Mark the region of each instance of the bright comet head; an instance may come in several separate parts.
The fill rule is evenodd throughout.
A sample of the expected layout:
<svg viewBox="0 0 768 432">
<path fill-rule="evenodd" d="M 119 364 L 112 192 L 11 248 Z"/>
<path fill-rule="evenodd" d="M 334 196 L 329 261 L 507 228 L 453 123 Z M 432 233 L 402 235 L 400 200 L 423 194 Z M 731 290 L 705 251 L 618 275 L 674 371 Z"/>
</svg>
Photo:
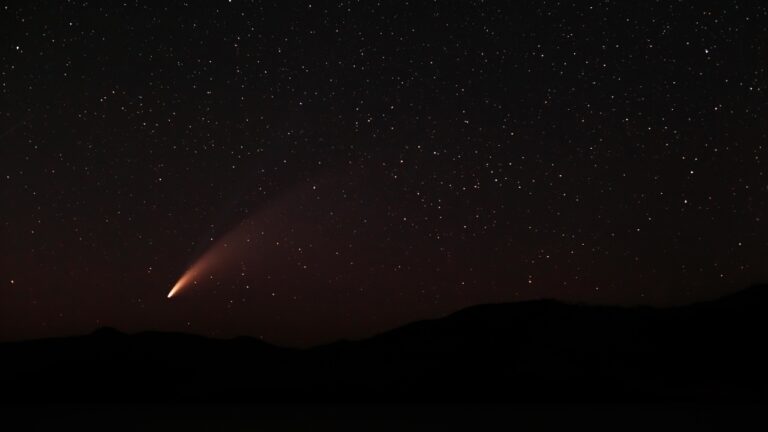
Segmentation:
<svg viewBox="0 0 768 432">
<path fill-rule="evenodd" d="M 190 271 L 189 271 L 183 275 L 176 283 L 168 294 L 166 298 L 171 298 L 186 285 L 190 277 Z"/>
<path fill-rule="evenodd" d="M 181 285 L 181 281 L 180 281 L 176 283 L 169 293 L 168 292 L 167 298 L 170 298 L 177 292 Z"/>
</svg>

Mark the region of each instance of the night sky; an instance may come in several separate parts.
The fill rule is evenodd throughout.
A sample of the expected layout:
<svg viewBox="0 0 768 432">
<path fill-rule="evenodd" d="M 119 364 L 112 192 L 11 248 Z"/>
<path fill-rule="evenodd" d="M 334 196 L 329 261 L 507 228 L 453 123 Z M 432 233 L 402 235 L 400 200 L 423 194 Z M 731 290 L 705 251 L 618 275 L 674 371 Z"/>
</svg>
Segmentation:
<svg viewBox="0 0 768 432">
<path fill-rule="evenodd" d="M 547 298 L 589 303 L 671 305 L 712 298 L 768 279 L 768 3 L 739 1 L 317 2 L 6 1 L 0 9 L 0 340 L 88 333 L 106 325 L 130 332 L 148 330 L 182 331 L 217 337 L 254 336 L 279 344 L 302 345 L 369 335 L 413 320 L 436 317 L 473 304 Z M 187 286 L 169 299 L 168 292 L 192 268 Z"/>
</svg>

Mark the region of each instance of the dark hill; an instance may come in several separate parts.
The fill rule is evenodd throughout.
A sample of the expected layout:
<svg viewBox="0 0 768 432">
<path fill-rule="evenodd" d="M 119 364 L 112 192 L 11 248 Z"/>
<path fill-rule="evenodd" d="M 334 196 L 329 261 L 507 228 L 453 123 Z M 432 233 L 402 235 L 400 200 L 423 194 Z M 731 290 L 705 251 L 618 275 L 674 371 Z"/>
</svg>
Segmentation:
<svg viewBox="0 0 768 432">
<path fill-rule="evenodd" d="M 647 401 L 766 401 L 768 394 L 767 354 L 764 349 L 768 286 L 757 286 L 716 301 L 666 309 L 605 307 L 572 305 L 551 301 L 474 306 L 440 319 L 413 323 L 363 341 L 341 342 L 306 350 L 283 349 L 249 338 L 221 340 L 188 335 L 150 332 L 128 335 L 107 328 L 86 336 L 0 344 L 3 398 L 9 401 L 329 401 L 350 402 L 365 401 L 506 402 L 513 401 L 580 402 Z"/>
</svg>

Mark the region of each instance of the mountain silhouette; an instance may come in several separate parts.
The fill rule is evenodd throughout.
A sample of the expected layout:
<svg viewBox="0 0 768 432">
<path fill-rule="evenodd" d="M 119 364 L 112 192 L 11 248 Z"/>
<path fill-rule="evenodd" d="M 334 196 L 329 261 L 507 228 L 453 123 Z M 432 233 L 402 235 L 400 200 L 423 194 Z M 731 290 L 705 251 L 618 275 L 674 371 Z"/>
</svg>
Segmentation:
<svg viewBox="0 0 768 432">
<path fill-rule="evenodd" d="M 146 332 L 130 335 L 106 328 L 85 336 L 0 343 L 1 388 L 4 399 L 19 401 L 198 401 L 301 402 L 305 401 L 370 402 L 424 401 L 449 402 L 615 402 L 765 401 L 768 394 L 767 354 L 763 348 L 768 308 L 768 285 L 760 285 L 713 301 L 667 308 L 572 305 L 550 300 L 473 306 L 439 319 L 416 322 L 361 341 L 343 341 L 308 349 L 285 349 L 246 337 L 224 340 L 184 334 Z"/>
</svg>

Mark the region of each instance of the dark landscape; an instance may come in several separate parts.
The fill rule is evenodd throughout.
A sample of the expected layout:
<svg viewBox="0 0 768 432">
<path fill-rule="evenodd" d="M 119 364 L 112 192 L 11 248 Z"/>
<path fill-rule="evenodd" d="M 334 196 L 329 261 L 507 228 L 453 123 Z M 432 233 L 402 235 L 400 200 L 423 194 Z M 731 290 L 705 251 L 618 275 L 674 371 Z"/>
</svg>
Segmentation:
<svg viewBox="0 0 768 432">
<path fill-rule="evenodd" d="M 413 323 L 365 340 L 330 344 L 308 349 L 279 348 L 248 337 L 220 340 L 184 334 L 146 332 L 130 335 L 106 328 L 85 336 L 0 344 L 3 398 L 15 401 L 54 402 L 313 402 L 667 402 L 764 402 L 768 393 L 767 354 L 764 348 L 768 301 L 768 285 L 759 285 L 713 301 L 671 308 L 581 306 L 546 300 L 470 307 L 440 319 Z"/>
</svg>

